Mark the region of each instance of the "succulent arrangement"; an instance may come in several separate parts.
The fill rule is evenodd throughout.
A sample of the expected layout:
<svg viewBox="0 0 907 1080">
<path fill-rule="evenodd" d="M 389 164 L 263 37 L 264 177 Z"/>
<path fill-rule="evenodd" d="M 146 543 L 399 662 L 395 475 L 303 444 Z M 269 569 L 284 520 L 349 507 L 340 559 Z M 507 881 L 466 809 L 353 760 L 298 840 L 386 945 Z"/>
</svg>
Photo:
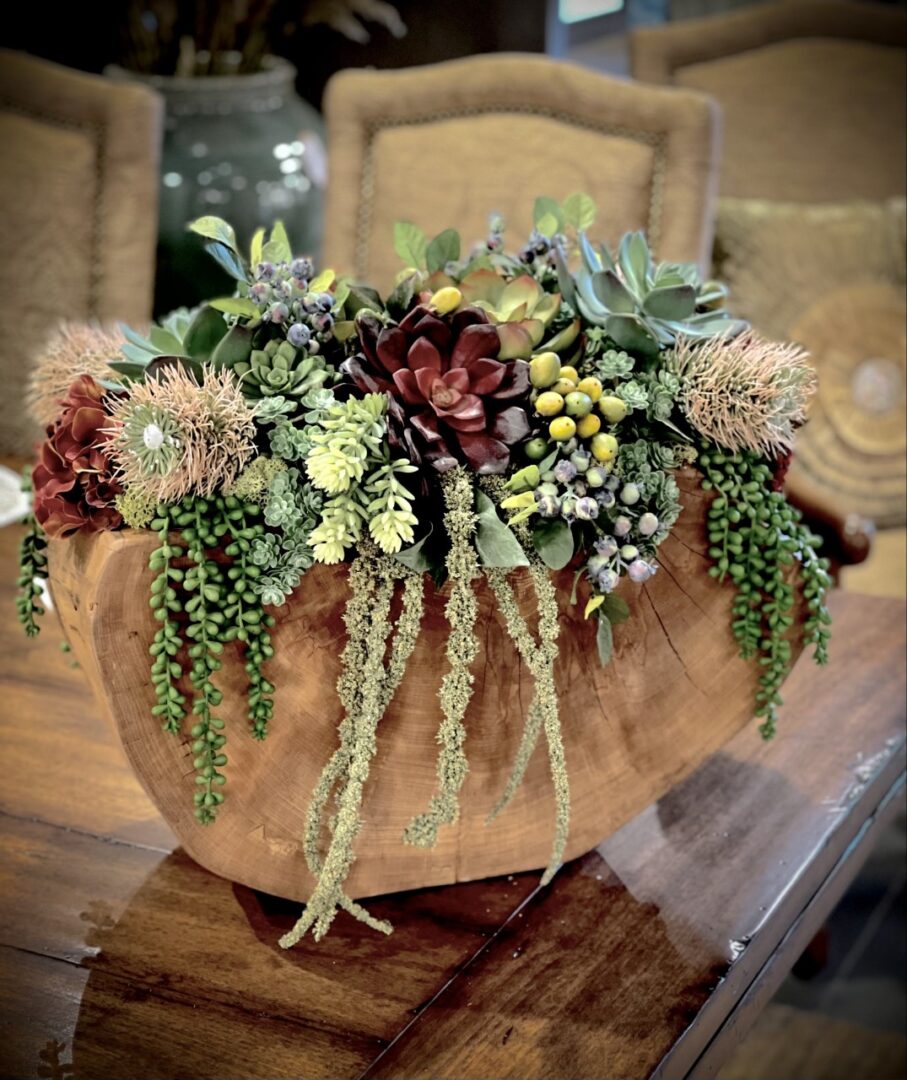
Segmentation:
<svg viewBox="0 0 907 1080">
<path fill-rule="evenodd" d="M 286 947 L 310 930 L 320 939 L 340 908 L 388 932 L 345 892 L 377 728 L 400 683 L 420 632 L 425 574 L 446 585 L 447 651 L 440 693 L 436 795 L 405 831 L 405 842 L 428 847 L 458 816 L 475 656 L 476 579 L 486 577 L 513 643 L 536 684 L 520 746 L 496 812 L 508 804 L 540 739 L 547 747 L 558 812 L 546 881 L 562 862 L 571 809 L 555 678 L 560 627 L 553 571 L 574 571 L 573 601 L 596 626 L 599 660 L 610 663 L 614 625 L 629 618 L 632 590 L 658 573 L 658 550 L 683 510 L 675 472 L 692 464 L 709 498 L 710 573 L 734 589 L 733 630 L 743 656 L 756 658 L 762 671 L 754 710 L 771 736 L 797 633 L 825 663 L 830 620 L 824 603 L 830 577 L 817 543 L 779 488 L 815 379 L 802 350 L 761 340 L 725 311 L 722 285 L 701 280 L 695 265 L 656 264 L 642 233 L 628 234 L 614 254 L 588 238 L 597 211 L 587 195 L 564 200 L 536 199 L 534 232 L 518 254 L 505 252 L 501 219 L 465 256 L 452 228 L 431 239 L 410 222 L 397 224 L 394 243 L 404 265 L 388 297 L 294 255 L 281 225 L 257 233 L 246 257 L 227 222 L 207 216 L 190 226 L 237 282 L 235 294 L 170 316 L 146 332 L 65 327 L 36 368 L 30 400 L 48 433 L 32 476 L 35 508 L 22 547 L 20 616 L 28 633 L 36 633 L 48 539 L 122 527 L 152 530 L 158 537 L 150 562 L 150 602 L 159 626 L 149 647 L 155 707 L 164 732 L 190 739 L 196 773 L 195 814 L 202 826 L 214 822 L 228 792 L 228 732 L 219 714 L 218 676 L 226 643 L 239 642 L 244 650 L 249 725 L 254 738 L 266 738 L 278 690 L 267 677 L 275 608 L 291 601 L 315 563 L 348 563 L 347 636 L 337 690 L 344 712 L 335 749 L 312 796 L 302 848 L 317 884 Z M 539 610 L 532 630 L 515 599 L 510 571 L 529 575 Z M 796 593 L 802 592 L 808 616 L 795 626 Z"/>
</svg>

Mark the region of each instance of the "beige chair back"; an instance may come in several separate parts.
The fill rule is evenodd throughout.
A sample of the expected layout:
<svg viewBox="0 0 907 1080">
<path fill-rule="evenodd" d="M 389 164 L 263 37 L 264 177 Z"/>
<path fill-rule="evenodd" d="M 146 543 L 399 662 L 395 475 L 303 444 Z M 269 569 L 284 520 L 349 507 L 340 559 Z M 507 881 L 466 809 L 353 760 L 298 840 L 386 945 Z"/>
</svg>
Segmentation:
<svg viewBox="0 0 907 1080">
<path fill-rule="evenodd" d="M 498 211 L 507 218 L 511 243 L 519 245 L 531 230 L 534 196 L 546 194 L 559 200 L 576 191 L 587 191 L 599 204 L 598 236 L 614 244 L 625 230 L 645 228 L 657 255 L 663 259 L 707 262 L 711 240 L 709 225 L 717 142 L 716 113 L 703 95 L 639 86 L 538 56 L 510 54 L 478 57 L 395 71 L 345 70 L 331 80 L 326 95 L 330 164 L 325 235 L 325 263 L 386 290 L 402 265 L 393 252 L 393 222 L 408 219 L 433 234 L 455 224 L 467 245 L 486 236 L 489 212 Z"/>
<path fill-rule="evenodd" d="M 843 0 L 790 0 L 760 5 L 723 15 L 638 29 L 631 36 L 632 73 L 636 79 L 703 91 L 721 104 L 724 131 L 719 190 L 722 195 L 796 201 L 840 201 L 856 198 L 880 199 L 905 192 L 906 59 L 907 19 L 902 11 L 881 4 Z"/>
<path fill-rule="evenodd" d="M 143 87 L 118 84 L 17 53 L 0 51 L 0 354 L 0 452 L 29 453 L 37 432 L 21 405 L 31 359 L 62 319 L 143 322 L 150 317 L 157 227 L 158 171 L 162 118 L 161 100 Z"/>
</svg>

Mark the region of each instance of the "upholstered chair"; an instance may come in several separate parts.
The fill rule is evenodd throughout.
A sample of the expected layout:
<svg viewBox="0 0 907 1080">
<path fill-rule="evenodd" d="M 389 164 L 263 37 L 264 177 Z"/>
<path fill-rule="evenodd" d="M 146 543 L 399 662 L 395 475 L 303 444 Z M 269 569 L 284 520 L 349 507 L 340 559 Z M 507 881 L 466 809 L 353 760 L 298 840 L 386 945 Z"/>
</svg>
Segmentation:
<svg viewBox="0 0 907 1080">
<path fill-rule="evenodd" d="M 843 584 L 870 592 L 905 593 L 907 482 L 905 451 L 905 252 L 904 229 L 907 17 L 902 9 L 869 2 L 787 0 L 721 15 L 638 30 L 631 35 L 632 70 L 636 79 L 705 92 L 721 105 L 723 126 L 715 252 L 717 272 L 730 283 L 735 308 L 767 336 L 797 339 L 811 351 L 821 385 L 789 479 L 790 494 L 838 537 L 836 553 L 844 562 L 860 561 L 867 553 L 865 518 L 878 525 L 873 556 L 864 565 L 843 570 Z"/>
<path fill-rule="evenodd" d="M 544 194 L 561 200 L 575 190 L 588 192 L 600 207 L 596 233 L 613 244 L 625 230 L 644 228 L 659 258 L 703 262 L 709 255 L 712 188 L 717 139 L 715 110 L 704 95 L 634 85 L 539 56 L 509 54 L 477 57 L 396 71 L 345 70 L 331 80 L 326 95 L 330 171 L 325 234 L 326 263 L 386 290 L 401 267 L 393 252 L 392 229 L 396 220 L 410 220 L 432 233 L 456 224 L 467 243 L 484 238 L 490 211 L 504 214 L 514 243 L 529 234 L 534 196 Z"/>
<path fill-rule="evenodd" d="M 142 323 L 150 318 L 157 225 L 158 162 L 162 120 L 161 101 L 149 90 L 70 70 L 23 54 L 0 50 L 0 386 L 0 452 L 27 454 L 39 433 L 24 411 L 22 399 L 31 361 L 60 320 Z"/>
</svg>

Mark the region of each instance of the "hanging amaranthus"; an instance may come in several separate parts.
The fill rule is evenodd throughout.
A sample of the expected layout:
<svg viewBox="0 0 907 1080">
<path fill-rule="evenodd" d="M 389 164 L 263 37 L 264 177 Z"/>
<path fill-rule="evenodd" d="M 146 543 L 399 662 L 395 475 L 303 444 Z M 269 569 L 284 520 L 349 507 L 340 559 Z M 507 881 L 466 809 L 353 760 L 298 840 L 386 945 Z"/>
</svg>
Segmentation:
<svg viewBox="0 0 907 1080">
<path fill-rule="evenodd" d="M 478 651 L 475 629 L 478 610 L 472 582 L 480 573 L 472 538 L 478 520 L 474 511 L 474 490 L 468 474 L 460 467 L 444 473 L 442 483 L 446 508 L 444 526 L 451 543 L 446 563 L 452 590 L 445 610 L 450 629 L 446 654 L 450 667 L 443 679 L 439 695 L 444 716 L 437 737 L 441 747 L 437 763 L 438 791 L 432 798 L 428 810 L 414 819 L 404 832 L 404 840 L 416 846 L 431 847 L 436 842 L 438 830 L 442 825 L 455 823 L 459 816 L 459 793 L 468 770 L 468 763 L 463 748 L 466 735 L 464 717 L 472 696 L 474 678 L 470 669 Z"/>
<path fill-rule="evenodd" d="M 557 641 L 559 629 L 556 595 L 544 564 L 534 559 L 530 571 L 538 604 L 539 620 L 539 643 L 535 640 L 524 619 L 504 570 L 487 568 L 485 572 L 497 599 L 509 633 L 522 659 L 534 677 L 535 693 L 529 708 L 522 738 L 504 793 L 489 817 L 490 822 L 507 806 L 522 781 L 540 732 L 544 728 L 549 751 L 549 759 L 557 806 L 555 837 L 551 857 L 542 880 L 543 884 L 548 882 L 561 864 L 569 828 L 569 787 L 565 764 L 554 672 L 554 665 L 558 655 Z"/>
<path fill-rule="evenodd" d="M 307 814 L 304 851 L 309 868 L 318 881 L 301 920 L 280 942 L 284 948 L 293 946 L 312 926 L 317 941 L 326 933 L 339 907 L 375 929 L 388 934 L 393 928 L 385 921 L 377 920 L 344 893 L 343 886 L 355 857 L 352 847 L 361 826 L 360 811 L 363 790 L 375 750 L 375 732 L 404 674 L 419 634 L 423 604 L 423 577 L 406 569 L 403 565 L 371 550 L 359 554 L 350 569 L 351 596 L 345 616 L 348 639 L 342 658 L 342 670 L 337 686 L 345 714 L 339 728 L 340 744 L 323 771 Z M 384 665 L 385 646 L 392 631 L 389 616 L 395 581 L 405 579 L 401 612 L 395 627 L 388 664 Z M 337 813 L 331 824 L 331 838 L 325 858 L 321 859 L 319 844 L 325 807 L 336 788 Z"/>
</svg>

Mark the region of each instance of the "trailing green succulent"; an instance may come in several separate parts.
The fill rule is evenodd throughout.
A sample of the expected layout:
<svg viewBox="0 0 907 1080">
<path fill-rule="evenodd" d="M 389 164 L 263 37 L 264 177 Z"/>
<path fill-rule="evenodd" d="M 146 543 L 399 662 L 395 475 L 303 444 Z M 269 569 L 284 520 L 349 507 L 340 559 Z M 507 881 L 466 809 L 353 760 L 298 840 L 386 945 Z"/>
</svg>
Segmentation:
<svg viewBox="0 0 907 1080">
<path fill-rule="evenodd" d="M 680 336 L 696 341 L 720 335 L 731 336 L 742 331 L 747 324 L 732 318 L 722 309 L 727 290 L 715 281 L 702 282 L 695 264 L 654 263 L 643 232 L 629 233 L 622 239 L 616 260 L 603 245 L 596 250 L 583 234 L 580 238 L 582 265 L 575 279 L 575 294 L 566 297 L 587 321 L 602 328 L 610 340 L 619 348 L 652 360 L 661 349 L 672 346 Z"/>
<path fill-rule="evenodd" d="M 163 729 L 178 736 L 182 731 L 187 699 L 180 686 L 186 675 L 193 691 L 191 736 L 196 774 L 195 815 L 202 825 L 213 822 L 224 799 L 225 774 L 221 770 L 227 764 L 225 722 L 215 713 L 223 698 L 213 679 L 222 666 L 224 645 L 235 640 L 244 644 L 246 670 L 249 676 L 248 703 L 251 734 L 264 739 L 273 709 L 273 687 L 263 675 L 262 666 L 274 654 L 269 635 L 275 619 L 266 613 L 254 586 L 260 573 L 250 557 L 254 544 L 263 534 L 260 506 L 228 496 L 211 499 L 189 496 L 177 506 L 160 505 L 151 527 L 159 536 L 159 546 L 150 554 L 149 567 L 157 574 L 152 583 L 150 604 L 160 625 L 151 646 L 151 677 L 157 700 L 152 712 L 161 719 Z"/>
<path fill-rule="evenodd" d="M 709 511 L 710 575 L 722 580 L 728 577 L 738 591 L 734 604 L 733 631 L 744 659 L 757 658 L 762 668 L 755 715 L 762 718 L 761 732 L 766 739 L 775 734 L 778 707 L 782 704 L 780 688 L 790 669 L 792 653 L 790 635 L 795 627 L 795 592 L 790 572 L 797 563 L 808 614 L 798 630 L 806 646 L 812 645 L 817 665 L 827 663 L 830 617 L 824 602 L 831 583 L 828 561 L 815 553 L 821 541 L 802 524 L 801 513 L 790 505 L 782 493 L 771 489 L 772 475 L 767 463 L 752 453 L 729 453 L 705 443 L 697 461 L 704 477 L 701 487 L 717 492 Z"/>
<path fill-rule="evenodd" d="M 33 515 L 29 515 L 25 520 L 26 530 L 19 545 L 19 575 L 17 581 L 18 590 L 16 599 L 18 618 L 28 636 L 33 638 L 41 631 L 37 620 L 46 613 L 41 600 L 43 590 L 42 583 L 47 577 L 47 540 L 44 533 L 37 524 Z"/>
</svg>

